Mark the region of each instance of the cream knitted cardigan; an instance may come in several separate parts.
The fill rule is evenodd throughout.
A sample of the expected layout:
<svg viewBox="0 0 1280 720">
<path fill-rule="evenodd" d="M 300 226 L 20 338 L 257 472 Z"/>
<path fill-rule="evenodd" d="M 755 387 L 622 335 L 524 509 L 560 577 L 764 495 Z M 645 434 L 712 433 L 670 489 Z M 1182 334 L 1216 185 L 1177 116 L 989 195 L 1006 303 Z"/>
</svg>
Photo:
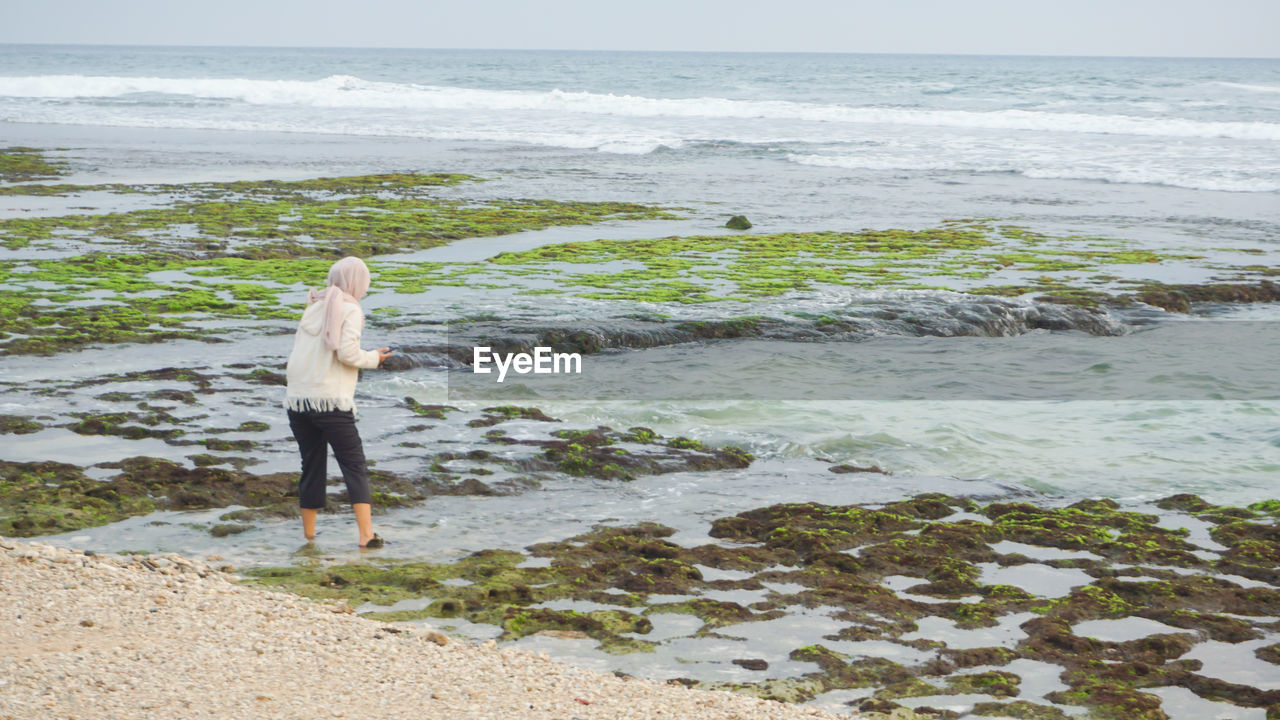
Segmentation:
<svg viewBox="0 0 1280 720">
<path fill-rule="evenodd" d="M 293 348 L 287 364 L 287 388 L 284 407 L 297 411 L 309 411 L 354 410 L 354 392 L 360 368 L 372 369 L 379 365 L 380 357 L 377 351 L 361 349 L 360 344 L 364 321 L 363 313 L 357 304 L 348 302 L 343 305 L 341 342 L 337 351 L 326 349 L 322 333 L 325 302 L 316 302 L 309 306 L 304 313 L 295 336 Z"/>
</svg>

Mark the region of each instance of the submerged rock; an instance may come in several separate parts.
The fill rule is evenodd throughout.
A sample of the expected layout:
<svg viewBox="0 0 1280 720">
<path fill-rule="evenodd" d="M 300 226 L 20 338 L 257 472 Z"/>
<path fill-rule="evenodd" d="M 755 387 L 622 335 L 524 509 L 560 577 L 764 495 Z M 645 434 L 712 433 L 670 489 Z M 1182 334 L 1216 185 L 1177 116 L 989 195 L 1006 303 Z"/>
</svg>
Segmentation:
<svg viewBox="0 0 1280 720">
<path fill-rule="evenodd" d="M 860 473 L 889 474 L 888 471 L 882 469 L 876 465 L 862 467 L 849 464 L 840 464 L 829 467 L 828 471 L 833 473 L 840 474 Z"/>
<path fill-rule="evenodd" d="M 26 417 L 6 414 L 7 415 L 0 415 L 0 434 L 31 434 L 43 429 L 43 425 L 30 418 Z"/>
</svg>

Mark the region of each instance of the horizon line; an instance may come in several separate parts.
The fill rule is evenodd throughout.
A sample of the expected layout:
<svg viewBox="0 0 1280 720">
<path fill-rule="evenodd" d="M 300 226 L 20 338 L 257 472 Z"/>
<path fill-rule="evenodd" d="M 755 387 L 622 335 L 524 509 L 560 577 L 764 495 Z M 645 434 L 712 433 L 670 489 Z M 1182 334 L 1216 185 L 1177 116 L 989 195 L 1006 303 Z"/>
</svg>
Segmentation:
<svg viewBox="0 0 1280 720">
<path fill-rule="evenodd" d="M 25 47 L 68 47 L 198 49 L 320 50 L 448 51 L 467 52 L 567 52 L 596 53 L 668 53 L 766 55 L 837 55 L 971 57 L 1116 59 L 1215 60 L 1276 60 L 1280 57 L 1247 55 L 1228 56 L 1208 55 L 1139 55 L 971 52 L 877 52 L 838 50 L 689 50 L 570 48 L 520 48 L 375 46 L 371 45 L 265 45 L 243 44 L 166 44 L 55 42 L 0 42 L 0 46 Z"/>
</svg>

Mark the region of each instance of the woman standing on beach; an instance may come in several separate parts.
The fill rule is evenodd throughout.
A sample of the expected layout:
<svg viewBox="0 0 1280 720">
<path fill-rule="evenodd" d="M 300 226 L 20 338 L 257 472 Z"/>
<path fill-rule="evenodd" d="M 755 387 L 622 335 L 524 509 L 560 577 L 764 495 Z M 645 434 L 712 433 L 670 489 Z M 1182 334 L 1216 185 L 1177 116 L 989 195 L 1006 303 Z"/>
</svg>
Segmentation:
<svg viewBox="0 0 1280 720">
<path fill-rule="evenodd" d="M 355 257 L 345 257 L 330 268 L 326 290 L 311 290 L 287 364 L 287 389 L 285 403 L 291 428 L 301 455 L 299 494 L 304 533 L 308 541 L 314 540 L 317 511 L 326 506 L 327 446 L 332 448 L 346 484 L 358 528 L 358 545 L 362 548 L 380 548 L 384 541 L 372 531 L 371 498 L 362 443 L 355 425 L 354 393 L 359 368 L 376 369 L 391 353 L 388 347 L 373 351 L 360 349 L 364 317 L 359 302 L 370 286 L 370 273 L 364 262 Z"/>
</svg>

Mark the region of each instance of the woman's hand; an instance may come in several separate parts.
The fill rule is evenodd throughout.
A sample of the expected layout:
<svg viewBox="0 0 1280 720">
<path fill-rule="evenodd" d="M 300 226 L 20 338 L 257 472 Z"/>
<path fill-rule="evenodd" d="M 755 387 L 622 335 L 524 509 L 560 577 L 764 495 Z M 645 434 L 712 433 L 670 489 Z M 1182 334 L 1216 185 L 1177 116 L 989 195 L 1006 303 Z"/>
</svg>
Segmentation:
<svg viewBox="0 0 1280 720">
<path fill-rule="evenodd" d="M 392 354 L 392 350 L 388 347 L 384 347 L 377 350 L 379 357 L 379 366 Z"/>
</svg>

